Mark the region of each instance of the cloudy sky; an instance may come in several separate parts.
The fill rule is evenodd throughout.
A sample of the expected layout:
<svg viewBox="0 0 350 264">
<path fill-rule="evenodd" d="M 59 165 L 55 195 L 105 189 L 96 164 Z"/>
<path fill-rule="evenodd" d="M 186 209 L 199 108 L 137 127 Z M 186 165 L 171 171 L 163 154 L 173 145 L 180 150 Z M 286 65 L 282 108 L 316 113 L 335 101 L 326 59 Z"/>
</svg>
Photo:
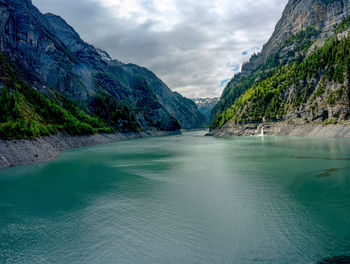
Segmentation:
<svg viewBox="0 0 350 264">
<path fill-rule="evenodd" d="M 73 26 L 84 40 L 96 46 L 105 50 L 114 58 L 127 63 L 131 62 L 148 68 L 154 72 L 174 90 L 188 97 L 209 97 L 220 96 L 223 89 L 228 80 L 240 69 L 242 63 L 249 59 L 250 55 L 260 50 L 262 46 L 269 38 L 288 0 L 31 0 L 43 13 L 50 12 L 62 16 L 67 22 Z"/>
</svg>

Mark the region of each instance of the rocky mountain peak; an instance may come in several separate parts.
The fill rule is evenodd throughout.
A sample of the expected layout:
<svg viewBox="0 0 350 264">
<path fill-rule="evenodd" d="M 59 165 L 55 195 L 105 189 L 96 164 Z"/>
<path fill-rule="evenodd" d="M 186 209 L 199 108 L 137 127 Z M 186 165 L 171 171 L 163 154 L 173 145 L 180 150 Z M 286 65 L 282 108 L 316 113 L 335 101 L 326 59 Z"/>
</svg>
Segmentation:
<svg viewBox="0 0 350 264">
<path fill-rule="evenodd" d="M 203 117 L 194 103 L 190 100 L 172 92 L 156 75 L 144 68 L 134 65 L 127 65 L 112 59 L 108 53 L 93 46 L 82 40 L 77 32 L 62 17 L 49 13 L 44 15 L 28 0 L 0 0 L 0 55 L 23 82 L 23 86 L 27 84 L 50 99 L 58 101 L 62 107 L 68 107 L 64 100 L 68 98 L 82 110 L 104 120 L 106 124 L 119 130 L 136 129 L 179 130 L 180 124 L 184 128 L 204 127 Z M 0 78 L 7 75 L 0 68 Z"/>
<path fill-rule="evenodd" d="M 270 39 L 264 46 L 261 53 L 252 56 L 249 62 L 243 65 L 241 73 L 234 76 L 225 89 L 220 101 L 213 111 L 215 125 L 219 127 L 229 120 L 236 124 L 253 122 L 278 121 L 317 123 L 330 123 L 345 122 L 350 116 L 348 83 L 349 77 L 348 60 L 350 13 L 350 0 L 289 0 L 287 5 Z"/>
<path fill-rule="evenodd" d="M 278 51 L 278 50 L 288 38 L 288 37 L 301 31 L 311 26 L 315 26 L 321 30 L 321 35 L 328 37 L 330 33 L 338 23 L 339 24 L 346 17 L 350 16 L 350 1 L 346 0 L 290 0 L 284 10 L 281 18 L 277 24 L 273 33 L 268 42 L 264 45 L 261 53 L 243 66 L 242 71 L 245 74 L 249 74 L 258 66 L 265 62 L 273 54 Z"/>
</svg>

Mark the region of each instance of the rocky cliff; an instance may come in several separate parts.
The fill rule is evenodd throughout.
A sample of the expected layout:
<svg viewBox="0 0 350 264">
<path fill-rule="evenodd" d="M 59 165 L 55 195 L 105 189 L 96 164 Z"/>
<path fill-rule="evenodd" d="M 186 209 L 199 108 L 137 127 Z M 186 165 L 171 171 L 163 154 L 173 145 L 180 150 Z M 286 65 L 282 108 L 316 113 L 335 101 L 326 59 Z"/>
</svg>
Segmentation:
<svg viewBox="0 0 350 264">
<path fill-rule="evenodd" d="M 343 123 L 350 118 L 349 97 L 349 49 L 350 43 L 348 34 L 350 26 L 350 2 L 341 0 L 334 1 L 318 0 L 290 0 L 271 38 L 264 46 L 261 53 L 253 56 L 248 63 L 243 65 L 242 72 L 234 77 L 227 86 L 220 101 L 214 111 L 212 129 L 223 128 L 228 121 L 235 124 L 260 123 L 265 122 L 284 122 L 301 124 L 306 123 Z"/>
<path fill-rule="evenodd" d="M 67 24 L 61 17 L 50 14 L 45 14 L 46 17 L 55 31 L 56 36 L 75 54 L 87 64 L 94 62 L 94 57 L 91 58 L 91 55 L 97 54 L 107 63 L 114 68 L 121 69 L 130 74 L 136 76 L 138 75 L 144 77 L 161 105 L 174 117 L 178 120 L 182 128 L 188 129 L 191 128 L 199 128 L 204 126 L 203 117 L 193 102 L 177 93 L 171 91 L 167 85 L 162 81 L 152 72 L 146 68 L 138 66 L 134 64 L 125 64 L 116 60 L 114 60 L 104 51 L 96 49 L 82 41 L 79 36 L 72 27 Z M 96 65 L 96 61 L 93 65 Z"/>
<path fill-rule="evenodd" d="M 4 64 L 12 73 L 19 80 L 67 111 L 67 99 L 77 107 L 88 115 L 100 119 L 108 126 L 119 131 L 140 129 L 145 130 L 178 130 L 181 126 L 185 128 L 202 127 L 202 117 L 194 103 L 173 92 L 158 78 L 151 72 L 135 65 L 127 65 L 111 58 L 107 52 L 97 49 L 83 41 L 75 30 L 60 17 L 52 14 L 42 15 L 37 8 L 33 6 L 30 0 L 0 0 L 0 50 Z M 2 86 L 6 86 L 10 89 L 10 93 L 15 93 L 17 81 L 5 77 L 9 74 L 1 71 Z M 49 120 L 40 120 L 44 125 Z"/>
<path fill-rule="evenodd" d="M 158 100 L 165 108 L 168 112 L 178 120 L 182 128 L 187 129 L 198 128 L 202 128 L 207 125 L 207 121 L 196 105 L 193 101 L 189 99 L 184 97 L 180 94 L 176 92 L 172 92 L 163 81 L 162 81 L 152 72 L 145 68 L 132 64 L 118 64 L 126 71 L 130 73 L 135 75 L 139 75 L 145 78 L 150 85 L 150 87 L 156 96 Z"/>
<path fill-rule="evenodd" d="M 265 44 L 261 53 L 256 60 L 255 65 L 265 62 L 271 55 L 277 51 L 290 36 L 304 30 L 308 27 L 312 26 L 320 28 L 320 37 L 323 38 L 332 35 L 335 26 L 341 23 L 345 17 L 350 16 L 350 2 L 347 0 L 290 0 L 287 5 L 269 41 Z"/>
</svg>

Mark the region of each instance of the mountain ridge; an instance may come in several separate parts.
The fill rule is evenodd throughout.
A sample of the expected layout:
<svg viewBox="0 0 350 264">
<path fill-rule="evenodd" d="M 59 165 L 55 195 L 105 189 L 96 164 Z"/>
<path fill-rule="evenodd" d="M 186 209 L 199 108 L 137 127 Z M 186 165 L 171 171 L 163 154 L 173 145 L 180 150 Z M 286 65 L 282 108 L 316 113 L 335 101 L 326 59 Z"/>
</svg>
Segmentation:
<svg viewBox="0 0 350 264">
<path fill-rule="evenodd" d="M 32 89 L 51 100 L 51 102 L 69 112 L 66 106 L 67 99 L 87 115 L 102 120 L 105 126 L 111 127 L 113 131 L 144 130 L 177 130 L 181 128 L 195 128 L 205 126 L 201 121 L 203 117 L 199 112 L 194 103 L 178 94 L 173 92 L 154 74 L 144 68 L 135 65 L 131 66 L 112 59 L 107 52 L 98 49 L 82 40 L 79 35 L 62 17 L 49 13 L 44 15 L 28 0 L 24 1 L 14 0 L 6 1 L 0 0 L 0 50 L 5 64 L 9 66 L 9 71 L 16 76 L 11 82 L 3 83 L 1 87 L 8 86 L 9 94 L 16 94 L 19 78 L 22 86 Z M 37 116 L 37 122 L 44 126 L 49 125 L 54 120 L 46 120 L 42 114 L 38 114 L 33 103 L 29 103 L 33 115 Z M 25 101 L 31 99 L 23 97 L 17 104 L 28 105 Z M 8 117 L 12 126 L 17 124 L 15 117 Z M 31 119 L 28 115 L 24 118 L 22 114 L 22 119 L 29 124 Z M 127 69 L 131 67 L 137 69 L 137 74 Z M 2 72 L 0 75 L 6 80 L 6 73 Z M 21 92 L 21 96 L 25 94 L 23 87 Z M 55 122 L 55 126 L 63 125 Z M 176 104 L 182 105 L 177 109 Z M 21 112 L 24 107 L 19 107 Z"/>
<path fill-rule="evenodd" d="M 187 129 L 203 127 L 204 123 L 200 120 L 203 119 L 193 103 L 181 95 L 175 92 L 172 92 L 166 84 L 156 76 L 157 75 L 145 67 L 130 63 L 125 64 L 117 60 L 111 58 L 111 56 L 105 51 L 96 48 L 82 41 L 79 35 L 62 17 L 49 13 L 45 14 L 58 36 L 62 36 L 61 40 L 66 46 L 70 47 L 70 50 L 79 52 L 79 59 L 86 58 L 86 49 L 92 48 L 94 54 L 95 50 L 100 57 L 106 62 L 113 65 L 118 65 L 126 71 L 130 73 L 144 77 L 150 85 L 150 87 L 163 107 L 173 116 L 177 119 L 182 127 Z M 79 38 L 80 42 L 86 44 L 84 48 L 78 46 L 81 43 L 72 43 L 72 39 Z M 74 36 L 70 37 L 64 36 L 63 32 L 67 32 Z M 185 105 L 180 111 L 177 106 L 180 104 Z M 86 61 L 88 64 L 89 60 Z"/>
<path fill-rule="evenodd" d="M 348 34 L 350 10 L 350 5 L 349 1 L 303 0 L 290 0 L 287 5 L 280 20 L 277 24 L 275 30 L 270 39 L 264 46 L 261 53 L 252 56 L 249 62 L 244 64 L 241 73 L 234 76 L 225 89 L 220 101 L 214 109 L 212 131 L 229 126 L 233 129 L 241 124 L 268 122 L 315 123 L 340 123 L 350 118 L 349 99 L 349 73 Z"/>
</svg>

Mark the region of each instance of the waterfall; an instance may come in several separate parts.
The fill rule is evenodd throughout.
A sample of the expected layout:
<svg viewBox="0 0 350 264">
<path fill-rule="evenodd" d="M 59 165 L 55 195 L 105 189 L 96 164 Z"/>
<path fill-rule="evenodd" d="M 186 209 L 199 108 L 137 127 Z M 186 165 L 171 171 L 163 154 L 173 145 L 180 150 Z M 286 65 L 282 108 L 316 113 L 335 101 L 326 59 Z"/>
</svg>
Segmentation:
<svg viewBox="0 0 350 264">
<path fill-rule="evenodd" d="M 260 135 L 259 136 L 263 137 L 264 135 L 264 126 L 262 126 Z"/>
</svg>

